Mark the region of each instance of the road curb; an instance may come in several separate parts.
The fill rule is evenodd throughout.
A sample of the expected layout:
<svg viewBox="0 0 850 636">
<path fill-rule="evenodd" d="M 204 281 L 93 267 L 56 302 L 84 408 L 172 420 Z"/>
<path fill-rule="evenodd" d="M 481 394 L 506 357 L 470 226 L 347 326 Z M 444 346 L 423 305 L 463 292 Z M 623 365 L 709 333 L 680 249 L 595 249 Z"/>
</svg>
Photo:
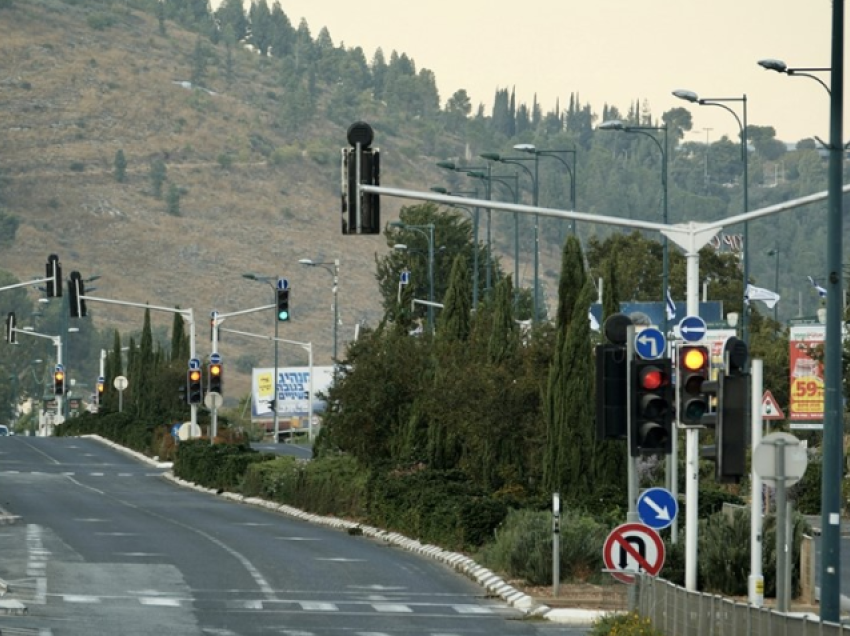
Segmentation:
<svg viewBox="0 0 850 636">
<path fill-rule="evenodd" d="M 596 610 L 571 609 L 555 609 L 539 603 L 532 597 L 511 585 L 498 575 L 462 554 L 445 550 L 435 545 L 422 543 L 398 533 L 337 518 L 313 514 L 284 504 L 280 504 L 257 497 L 245 497 L 236 493 L 207 488 L 179 478 L 169 472 L 162 475 L 167 479 L 181 486 L 237 502 L 276 511 L 289 516 L 313 523 L 347 531 L 351 534 L 361 534 L 405 549 L 442 562 L 476 582 L 493 595 L 502 599 L 509 605 L 524 612 L 527 617 L 535 617 L 574 627 L 589 627 L 600 617 L 610 613 Z"/>
</svg>

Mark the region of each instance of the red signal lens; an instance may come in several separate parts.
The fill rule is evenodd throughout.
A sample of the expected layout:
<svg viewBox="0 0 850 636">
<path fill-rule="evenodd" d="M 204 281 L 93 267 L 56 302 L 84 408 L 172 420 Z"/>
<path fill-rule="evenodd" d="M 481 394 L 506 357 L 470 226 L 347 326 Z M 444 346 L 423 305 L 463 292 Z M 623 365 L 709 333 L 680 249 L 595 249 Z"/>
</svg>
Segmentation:
<svg viewBox="0 0 850 636">
<path fill-rule="evenodd" d="M 640 380 L 642 387 L 647 390 L 656 390 L 664 384 L 664 374 L 660 369 L 654 368 L 643 370 Z"/>
</svg>

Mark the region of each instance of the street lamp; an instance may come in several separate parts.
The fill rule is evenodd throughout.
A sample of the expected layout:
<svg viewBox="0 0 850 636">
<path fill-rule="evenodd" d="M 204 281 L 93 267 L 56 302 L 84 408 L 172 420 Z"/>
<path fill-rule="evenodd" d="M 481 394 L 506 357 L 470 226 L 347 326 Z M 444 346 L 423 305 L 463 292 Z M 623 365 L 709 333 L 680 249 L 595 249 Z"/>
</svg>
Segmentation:
<svg viewBox="0 0 850 636">
<path fill-rule="evenodd" d="M 779 251 L 776 244 L 774 248 L 767 251 L 767 256 L 774 256 L 775 265 L 774 292 L 778 293 L 779 291 L 778 287 L 779 273 Z M 774 303 L 774 321 L 778 323 L 778 303 Z"/>
<path fill-rule="evenodd" d="M 629 126 L 618 120 L 610 120 L 602 123 L 598 126 L 598 130 L 613 130 L 644 135 L 653 141 L 660 151 L 662 159 L 661 181 L 663 198 L 662 209 L 662 217 L 664 225 L 668 223 L 668 200 L 669 196 L 668 175 L 668 129 L 666 125 L 662 126 Z M 667 313 L 667 294 L 669 286 L 669 249 L 667 236 L 665 234 L 662 240 L 663 252 L 662 281 L 662 304 L 665 308 L 662 313 L 663 331 L 666 337 L 669 327 Z M 663 146 L 656 136 L 647 131 L 664 131 L 664 141 Z"/>
<path fill-rule="evenodd" d="M 428 264 L 429 292 L 428 319 L 429 329 L 433 334 L 434 322 L 433 306 L 434 300 L 434 234 L 435 226 L 432 222 L 424 225 L 415 225 L 407 224 L 401 221 L 389 222 L 389 226 L 412 231 L 417 232 L 425 236 L 428 242 Z"/>
<path fill-rule="evenodd" d="M 479 243 L 478 238 L 479 216 L 477 207 L 472 210 L 464 206 L 454 204 L 450 204 L 450 206 L 464 211 L 470 215 L 473 225 L 473 281 L 472 304 L 473 310 L 477 310 L 478 298 L 479 276 Z M 478 194 L 477 190 L 462 192 L 451 192 L 442 187 L 434 186 L 430 190 L 441 194 L 461 196 L 465 196 L 470 195 L 477 198 Z"/>
<path fill-rule="evenodd" d="M 767 70 L 771 70 L 791 76 L 798 76 L 807 77 L 817 82 L 831 95 L 830 89 L 825 82 L 811 73 L 816 72 L 829 72 L 830 68 L 789 68 L 784 61 L 776 59 L 764 59 L 758 61 L 758 64 Z"/>
<path fill-rule="evenodd" d="M 278 388 L 278 367 L 279 363 L 278 350 L 278 329 L 279 321 L 277 313 L 277 277 L 259 276 L 252 273 L 246 273 L 241 276 L 249 280 L 268 284 L 273 289 L 272 300 L 272 314 L 274 318 L 274 366 L 273 389 L 273 412 L 274 444 L 279 443 L 279 428 L 278 397 L 279 393 Z"/>
<path fill-rule="evenodd" d="M 523 169 L 528 175 L 532 182 L 533 204 L 536 208 L 538 199 L 538 186 L 537 163 L 535 159 L 535 170 L 533 174 L 522 162 L 532 158 L 523 158 L 503 157 L 497 153 L 481 153 L 481 157 L 489 161 L 493 161 L 517 166 Z M 532 322 L 536 322 L 538 314 L 539 261 L 539 215 L 534 214 L 534 235 L 533 239 L 534 251 L 534 290 L 533 294 L 534 304 Z M 514 301 L 516 306 L 519 296 L 519 213 L 513 212 L 514 224 Z M 514 202 L 519 203 L 519 193 L 518 188 L 514 195 Z"/>
<path fill-rule="evenodd" d="M 577 153 L 575 149 L 553 150 L 537 150 L 534 144 L 526 143 L 523 143 L 512 146 L 515 150 L 535 155 L 535 159 L 541 156 L 548 156 L 557 159 L 566 169 L 570 176 L 570 198 L 572 211 L 576 209 L 576 187 L 577 165 Z M 572 166 L 561 157 L 560 154 L 571 154 Z M 573 235 L 577 232 L 575 222 L 570 220 L 570 228 Z M 559 236 L 560 242 L 563 243 L 563 236 Z"/>
<path fill-rule="evenodd" d="M 333 278 L 333 286 L 332 290 L 333 296 L 333 306 L 334 312 L 333 321 L 333 362 L 336 367 L 338 355 L 338 326 L 339 322 L 338 299 L 339 267 L 340 263 L 339 259 L 329 262 L 318 262 L 307 258 L 297 261 L 303 265 L 313 267 L 319 267 L 329 272 Z"/>
<path fill-rule="evenodd" d="M 829 151 L 827 206 L 827 236 L 826 317 L 824 355 L 824 401 L 822 489 L 821 512 L 822 517 L 821 596 L 821 620 L 835 622 L 840 621 L 841 544 L 840 523 L 842 474 L 844 461 L 843 450 L 843 427 L 842 304 L 843 197 L 842 193 L 844 148 L 843 129 L 844 76 L 844 2 L 832 2 L 831 67 L 790 69 L 781 60 L 766 60 L 759 62 L 764 68 L 788 74 L 808 77 L 820 83 L 830 95 L 830 129 L 829 144 L 824 144 Z M 830 87 L 808 72 L 831 71 Z"/>
<path fill-rule="evenodd" d="M 727 98 L 700 98 L 695 92 L 681 89 L 673 91 L 673 95 L 686 101 L 700 105 L 717 106 L 732 114 L 739 126 L 741 138 L 741 148 L 743 167 L 743 213 L 749 212 L 748 192 L 748 154 L 747 127 L 747 96 Z M 749 282 L 748 233 L 748 221 L 744 221 L 743 226 L 742 266 L 743 274 L 743 287 L 744 293 Z M 745 305 L 742 309 L 742 338 L 745 344 L 749 345 L 749 314 Z M 725 102 L 741 102 L 743 121 L 733 109 L 727 106 Z"/>
</svg>

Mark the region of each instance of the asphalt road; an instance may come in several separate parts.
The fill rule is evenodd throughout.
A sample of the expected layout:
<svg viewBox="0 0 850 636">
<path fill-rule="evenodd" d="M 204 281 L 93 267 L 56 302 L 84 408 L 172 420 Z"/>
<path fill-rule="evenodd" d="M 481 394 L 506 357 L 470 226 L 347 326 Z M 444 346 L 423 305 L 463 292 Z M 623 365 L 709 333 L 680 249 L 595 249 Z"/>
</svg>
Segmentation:
<svg viewBox="0 0 850 636">
<path fill-rule="evenodd" d="M 587 631 L 522 617 L 522 612 L 486 595 L 478 585 L 438 562 L 373 540 L 181 487 L 162 477 L 163 472 L 91 439 L 0 437 L 0 505 L 18 520 L 0 527 L 0 575 L 11 587 L 5 599 L 19 599 L 29 608 L 26 616 L 0 615 L 1 633 L 52 635 L 177 635 L 220 636 L 281 634 L 288 636 L 573 636 Z"/>
</svg>

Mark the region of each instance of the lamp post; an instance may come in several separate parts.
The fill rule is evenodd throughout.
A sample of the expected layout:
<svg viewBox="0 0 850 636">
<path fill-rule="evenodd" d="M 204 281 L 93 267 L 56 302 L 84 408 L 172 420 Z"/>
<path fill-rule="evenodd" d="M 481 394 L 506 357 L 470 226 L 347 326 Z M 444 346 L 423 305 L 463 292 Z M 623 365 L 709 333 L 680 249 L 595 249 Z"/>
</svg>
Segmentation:
<svg viewBox="0 0 850 636">
<path fill-rule="evenodd" d="M 779 267 L 779 261 L 778 257 L 780 252 L 775 244 L 774 248 L 767 251 L 767 256 L 773 256 L 775 261 L 774 292 L 778 293 Z M 774 303 L 774 321 L 778 323 L 778 303 Z"/>
<path fill-rule="evenodd" d="M 425 236 L 428 242 L 428 266 L 429 288 L 428 323 L 429 329 L 433 334 L 434 322 L 433 306 L 434 300 L 434 234 L 435 226 L 432 222 L 424 225 L 415 225 L 407 224 L 401 221 L 389 222 L 389 226 L 412 231 L 417 232 Z"/>
<path fill-rule="evenodd" d="M 533 154 L 536 160 L 543 155 L 557 159 L 566 169 L 570 176 L 570 201 L 572 210 L 576 210 L 576 186 L 577 164 L 577 153 L 575 149 L 552 150 L 538 150 L 533 144 L 524 143 L 514 145 L 514 149 L 518 151 Z M 572 235 L 576 235 L 576 227 L 574 221 L 569 221 L 570 227 Z M 571 155 L 572 166 L 559 155 L 566 154 Z M 560 242 L 563 243 L 563 236 L 560 236 Z"/>
<path fill-rule="evenodd" d="M 519 157 L 521 158 L 503 157 L 497 153 L 481 153 L 481 157 L 489 161 L 493 161 L 520 167 L 527 173 L 532 182 L 533 204 L 536 208 L 539 194 L 538 183 L 537 162 L 535 157 L 535 169 L 533 173 L 522 162 L 533 158 Z M 533 313 L 532 322 L 536 322 L 538 314 L 539 261 L 539 215 L 534 215 L 534 235 L 533 239 L 534 249 L 534 270 Z M 514 226 L 514 303 L 518 303 L 519 277 L 519 213 L 513 212 Z M 519 198 L 518 186 L 514 196 L 514 202 L 518 204 Z"/>
<path fill-rule="evenodd" d="M 460 209 L 470 214 L 473 225 L 473 281 L 472 304 L 473 310 L 477 310 L 478 298 L 479 276 L 479 253 L 478 238 L 479 216 L 477 207 L 472 210 L 464 206 L 451 203 L 451 207 Z M 449 192 L 446 188 L 438 187 L 430 187 L 432 191 L 443 194 L 460 196 L 471 195 L 476 199 L 478 194 L 477 190 L 465 192 Z"/>
<path fill-rule="evenodd" d="M 668 201 L 669 197 L 668 176 L 668 126 L 629 126 L 618 120 L 611 120 L 602 123 L 598 126 L 598 130 L 613 130 L 644 135 L 653 141 L 660 151 L 662 159 L 661 181 L 663 202 L 662 203 L 662 218 L 665 226 L 668 222 Z M 663 331 L 666 337 L 669 328 L 667 314 L 667 291 L 669 287 L 669 248 L 666 234 L 662 240 L 663 255 L 662 266 L 662 304 L 665 309 L 662 313 Z M 648 131 L 664 131 L 664 141 L 663 145 L 654 134 Z"/>
<path fill-rule="evenodd" d="M 813 67 L 809 68 L 789 68 L 784 61 L 776 59 L 764 59 L 757 62 L 766 70 L 772 70 L 776 72 L 786 74 L 790 76 L 798 76 L 807 77 L 817 82 L 831 95 L 830 89 L 825 82 L 811 73 L 816 72 L 829 72 L 830 68 L 817 68 Z"/>
<path fill-rule="evenodd" d="M 339 268 L 340 262 L 338 258 L 331 262 L 317 262 L 306 258 L 298 260 L 300 264 L 312 267 L 319 267 L 330 273 L 333 279 L 333 308 L 334 312 L 333 321 L 333 358 L 334 366 L 336 367 L 338 355 L 338 326 L 339 322 L 338 299 L 339 273 Z"/>
<path fill-rule="evenodd" d="M 700 105 L 717 106 L 732 114 L 739 126 L 741 137 L 741 147 L 743 167 L 743 213 L 749 212 L 748 190 L 748 152 L 747 129 L 747 96 L 726 98 L 700 98 L 695 92 L 687 90 L 674 90 L 673 95 L 686 101 Z M 743 278 L 743 286 L 742 299 L 749 281 L 748 234 L 748 221 L 744 221 L 743 228 L 742 262 Z M 741 318 L 742 338 L 745 344 L 749 345 L 749 317 L 747 307 L 743 305 Z M 742 106 L 743 121 L 731 107 L 727 106 L 725 102 L 740 102 Z"/>
<path fill-rule="evenodd" d="M 279 381 L 278 374 L 279 357 L 278 356 L 278 329 L 279 321 L 276 309 L 277 290 L 276 282 L 278 279 L 274 277 L 261 276 L 251 273 L 246 273 L 241 276 L 249 280 L 268 284 L 272 289 L 272 313 L 274 321 L 274 366 L 273 389 L 273 417 L 274 439 L 275 444 L 279 443 L 279 439 L 278 386 Z"/>
<path fill-rule="evenodd" d="M 821 617 L 823 621 L 840 622 L 841 544 L 840 526 L 842 477 L 844 460 L 843 451 L 843 400 L 842 337 L 843 283 L 842 279 L 843 221 L 842 179 L 844 147 L 843 135 L 844 69 L 844 0 L 835 0 L 832 4 L 832 40 L 830 68 L 790 69 L 780 60 L 764 60 L 758 63 L 768 70 L 809 77 L 822 85 L 830 96 L 830 122 L 827 200 L 827 237 L 826 316 L 824 358 L 824 421 L 821 513 L 822 517 L 821 596 Z M 830 86 L 808 72 L 831 71 Z"/>
</svg>

